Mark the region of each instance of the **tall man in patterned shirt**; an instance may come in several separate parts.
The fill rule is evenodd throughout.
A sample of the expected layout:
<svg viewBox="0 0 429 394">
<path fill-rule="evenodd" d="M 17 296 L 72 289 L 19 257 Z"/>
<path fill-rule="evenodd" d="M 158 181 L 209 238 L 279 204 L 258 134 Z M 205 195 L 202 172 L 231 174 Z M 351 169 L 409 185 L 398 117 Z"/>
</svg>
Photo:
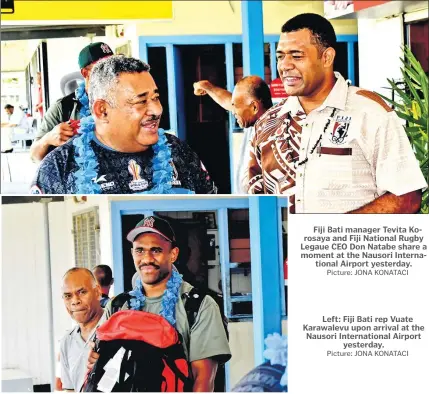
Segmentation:
<svg viewBox="0 0 429 394">
<path fill-rule="evenodd" d="M 427 186 L 400 120 L 395 113 L 377 94 L 349 85 L 339 73 L 333 71 L 336 37 L 331 22 L 316 14 L 301 14 L 291 19 L 283 25 L 277 50 L 277 61 L 279 74 L 289 97 L 265 113 L 256 124 L 249 166 L 249 193 L 283 194 L 290 196 L 291 211 L 299 213 L 413 213 L 419 209 L 421 201 L 421 190 Z"/>
<path fill-rule="evenodd" d="M 92 116 L 81 120 L 79 134 L 47 155 L 39 167 L 31 190 L 32 194 L 89 194 L 93 193 L 120 194 L 128 194 L 149 192 L 159 194 L 194 193 L 201 194 L 216 193 L 217 190 L 197 155 L 184 143 L 174 136 L 159 130 L 159 124 L 162 112 L 158 89 L 151 75 L 147 64 L 139 60 L 122 56 L 112 56 L 98 62 L 91 71 L 88 95 Z"/>
</svg>

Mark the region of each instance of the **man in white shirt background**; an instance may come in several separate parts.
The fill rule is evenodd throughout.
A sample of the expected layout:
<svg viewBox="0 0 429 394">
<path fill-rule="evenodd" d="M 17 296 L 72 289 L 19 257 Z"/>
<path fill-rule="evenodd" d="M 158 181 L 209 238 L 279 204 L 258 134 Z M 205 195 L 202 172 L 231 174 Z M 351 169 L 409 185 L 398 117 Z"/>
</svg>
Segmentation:
<svg viewBox="0 0 429 394">
<path fill-rule="evenodd" d="M 1 153 L 11 153 L 13 150 L 12 141 L 13 137 L 13 133 L 22 133 L 28 131 L 28 122 L 24 112 L 10 104 L 8 104 L 4 107 L 7 117 L 7 121 L 4 122 L 2 118 L 1 127 L 2 131 L 1 132 Z"/>
</svg>

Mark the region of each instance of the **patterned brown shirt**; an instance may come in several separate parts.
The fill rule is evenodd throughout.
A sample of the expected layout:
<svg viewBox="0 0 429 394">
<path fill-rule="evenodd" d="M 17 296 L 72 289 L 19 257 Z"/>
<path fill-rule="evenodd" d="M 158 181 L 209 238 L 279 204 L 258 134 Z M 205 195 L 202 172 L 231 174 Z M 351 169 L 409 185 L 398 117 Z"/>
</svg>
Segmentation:
<svg viewBox="0 0 429 394">
<path fill-rule="evenodd" d="M 396 114 L 377 94 L 349 85 L 339 73 L 335 73 L 337 80 L 335 85 L 322 105 L 305 115 L 297 97 L 291 96 L 264 114 L 256 124 L 249 164 L 249 194 L 282 194 L 290 197 L 290 204 L 296 213 L 340 213 L 349 212 L 368 204 L 387 192 L 400 196 L 427 186 L 403 127 L 402 123 Z"/>
<path fill-rule="evenodd" d="M 299 156 L 299 150 L 301 139 L 302 124 L 305 122 L 306 116 L 298 101 L 298 105 L 294 105 L 291 111 L 285 111 L 287 98 L 266 112 L 258 121 L 255 126 L 255 135 L 251 142 L 251 149 L 249 167 L 249 194 L 279 194 L 288 195 L 295 184 L 295 178 L 296 174 L 295 163 Z"/>
</svg>

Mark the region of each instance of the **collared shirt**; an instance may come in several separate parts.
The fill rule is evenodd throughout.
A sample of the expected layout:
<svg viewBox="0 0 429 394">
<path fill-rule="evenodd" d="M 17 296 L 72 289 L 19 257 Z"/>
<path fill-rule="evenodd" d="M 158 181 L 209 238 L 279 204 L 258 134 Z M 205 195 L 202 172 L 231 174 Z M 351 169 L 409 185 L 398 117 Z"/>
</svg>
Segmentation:
<svg viewBox="0 0 429 394">
<path fill-rule="evenodd" d="M 88 359 L 89 353 L 91 349 L 89 343 L 94 335 L 90 335 L 86 343 L 81 336 L 81 331 L 78 325 L 67 333 L 65 335 L 62 339 L 60 345 L 60 353 L 61 375 L 62 386 L 64 390 L 69 390 L 80 391 L 83 385 L 86 376 Z M 104 313 L 95 327 L 99 326 L 107 320 Z"/>
<path fill-rule="evenodd" d="M 344 213 L 366 205 L 385 193 L 390 192 L 399 196 L 427 186 L 401 122 L 397 115 L 377 94 L 349 85 L 339 73 L 335 73 L 337 80 L 335 86 L 321 106 L 305 115 L 297 96 L 292 96 L 282 103 L 274 107 L 257 122 L 255 136 L 252 142 L 251 162 L 249 169 L 249 193 L 273 193 L 294 196 L 296 213 Z"/>
<path fill-rule="evenodd" d="M 102 194 L 130 194 L 144 192 L 153 188 L 153 170 L 151 161 L 154 154 L 152 149 L 137 153 L 125 153 L 116 151 L 104 145 L 95 138 L 90 144 L 99 163 L 97 176 L 92 180 L 100 185 Z M 75 175 L 79 168 L 75 160 L 76 148 L 73 144 L 74 137 L 63 145 L 55 149 L 44 158 L 38 169 L 30 191 L 31 194 L 77 194 Z M 204 166 L 197 156 L 187 144 L 170 134 L 166 134 L 171 151 L 173 173 L 172 186 L 178 192 L 182 189 L 191 190 L 198 194 L 209 194 L 216 193 L 217 189 Z"/>
</svg>

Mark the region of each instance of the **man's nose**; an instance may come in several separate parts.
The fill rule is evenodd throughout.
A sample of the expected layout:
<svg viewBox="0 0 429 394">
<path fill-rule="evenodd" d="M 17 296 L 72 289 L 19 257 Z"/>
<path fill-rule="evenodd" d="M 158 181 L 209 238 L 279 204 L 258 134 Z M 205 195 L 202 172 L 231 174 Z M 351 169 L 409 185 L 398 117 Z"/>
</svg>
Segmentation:
<svg viewBox="0 0 429 394">
<path fill-rule="evenodd" d="M 76 305 L 81 303 L 80 297 L 77 295 L 73 295 L 71 299 L 71 303 L 72 305 Z"/>
<path fill-rule="evenodd" d="M 140 259 L 141 261 L 142 262 L 146 264 L 153 262 L 153 255 L 151 251 L 143 251 Z"/>
<path fill-rule="evenodd" d="M 286 71 L 290 70 L 294 68 L 294 64 L 293 63 L 289 58 L 290 57 L 286 56 L 284 58 L 280 60 L 278 67 L 280 72 L 282 71 Z"/>
<path fill-rule="evenodd" d="M 150 100 L 148 105 L 147 110 L 148 115 L 157 116 L 161 116 L 163 109 L 161 104 L 159 100 L 155 101 L 154 100 Z"/>
</svg>

